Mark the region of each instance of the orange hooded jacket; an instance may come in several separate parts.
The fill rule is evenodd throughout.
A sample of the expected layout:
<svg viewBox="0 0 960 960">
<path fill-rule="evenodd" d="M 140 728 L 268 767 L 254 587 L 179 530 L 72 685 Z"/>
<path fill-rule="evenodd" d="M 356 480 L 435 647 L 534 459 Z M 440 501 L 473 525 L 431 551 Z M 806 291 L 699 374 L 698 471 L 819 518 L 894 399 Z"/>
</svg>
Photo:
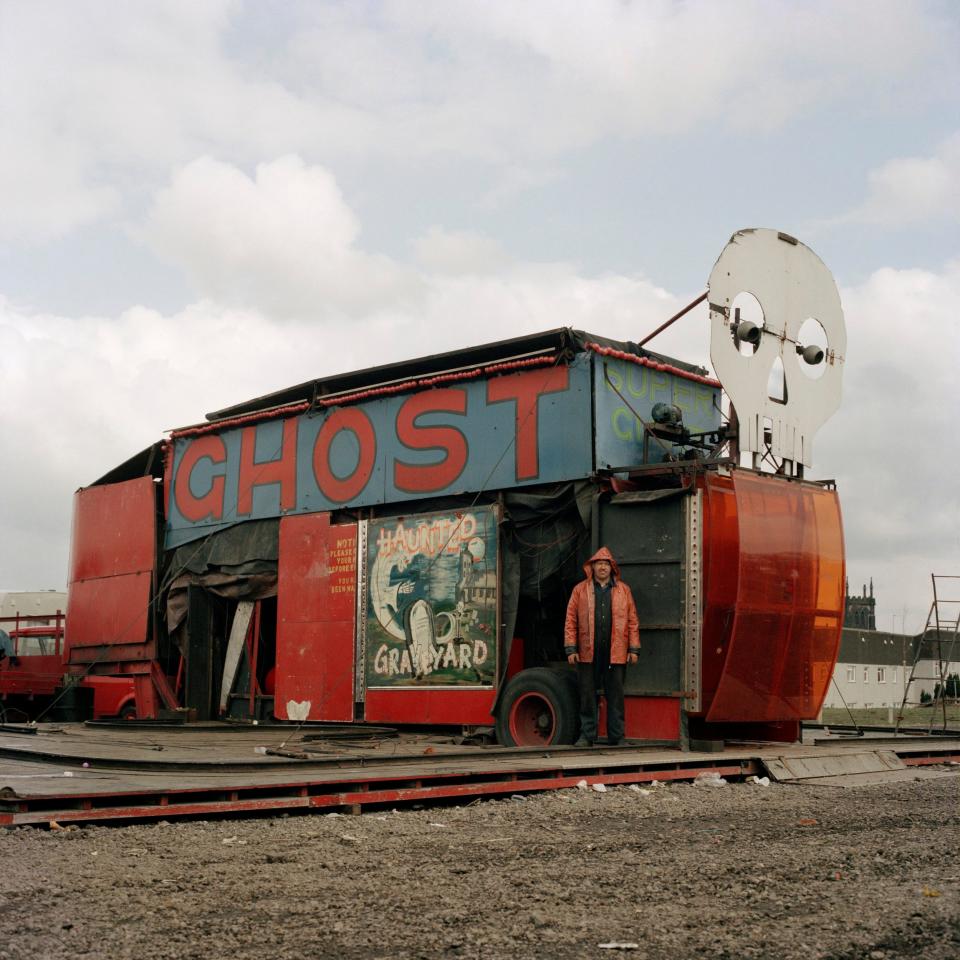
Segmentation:
<svg viewBox="0 0 960 960">
<path fill-rule="evenodd" d="M 577 652 L 581 662 L 592 662 L 594 654 L 594 621 L 595 603 L 592 563 L 597 560 L 608 560 L 611 564 L 614 583 L 611 599 L 611 639 L 610 664 L 626 664 L 628 653 L 639 653 L 640 647 L 638 619 L 634 600 L 630 589 L 620 578 L 619 567 L 607 547 L 601 547 L 584 566 L 586 578 L 574 587 L 568 605 L 565 623 L 564 639 L 565 653 Z"/>
</svg>

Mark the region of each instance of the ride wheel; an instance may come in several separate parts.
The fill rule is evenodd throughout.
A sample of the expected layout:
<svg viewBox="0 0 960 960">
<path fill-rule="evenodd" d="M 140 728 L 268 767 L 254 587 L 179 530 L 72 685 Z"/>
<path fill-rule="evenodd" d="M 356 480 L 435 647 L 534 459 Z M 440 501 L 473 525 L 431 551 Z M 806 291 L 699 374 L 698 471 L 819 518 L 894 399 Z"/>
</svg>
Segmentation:
<svg viewBox="0 0 960 960">
<path fill-rule="evenodd" d="M 501 699 L 497 714 L 496 729 L 498 742 L 506 746 L 541 746 L 572 743 L 575 739 L 578 714 L 575 687 L 569 674 L 545 668 L 533 668 L 521 672 L 510 680 Z"/>
</svg>

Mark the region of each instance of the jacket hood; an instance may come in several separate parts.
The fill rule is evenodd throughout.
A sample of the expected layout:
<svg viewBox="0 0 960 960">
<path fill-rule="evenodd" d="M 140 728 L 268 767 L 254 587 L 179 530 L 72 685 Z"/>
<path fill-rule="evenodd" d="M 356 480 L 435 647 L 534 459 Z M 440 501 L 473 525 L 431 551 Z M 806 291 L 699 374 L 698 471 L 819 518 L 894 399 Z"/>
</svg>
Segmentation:
<svg viewBox="0 0 960 960">
<path fill-rule="evenodd" d="M 613 577 L 618 580 L 620 579 L 620 571 L 617 563 L 610 551 L 604 545 L 585 563 L 583 568 L 586 576 L 589 580 L 593 580 L 593 574 L 592 563 L 597 560 L 608 560 L 611 564 Z"/>
</svg>

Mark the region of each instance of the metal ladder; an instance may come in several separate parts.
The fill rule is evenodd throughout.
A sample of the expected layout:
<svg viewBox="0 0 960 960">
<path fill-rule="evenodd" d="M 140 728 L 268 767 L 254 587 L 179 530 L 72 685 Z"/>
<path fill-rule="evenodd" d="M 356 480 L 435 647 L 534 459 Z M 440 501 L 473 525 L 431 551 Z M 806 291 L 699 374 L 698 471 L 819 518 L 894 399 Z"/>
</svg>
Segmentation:
<svg viewBox="0 0 960 960">
<path fill-rule="evenodd" d="M 943 596 L 944 588 L 960 591 L 960 575 L 943 575 L 931 574 L 933 598 L 925 627 L 916 644 L 914 658 L 909 678 L 905 684 L 903 698 L 896 722 L 896 732 L 898 733 L 907 706 L 918 705 L 924 701 L 908 699 L 913 682 L 930 681 L 935 683 L 927 734 L 932 733 L 939 706 L 942 716 L 942 727 L 945 732 L 948 728 L 947 707 L 947 685 L 950 674 L 950 665 L 954 660 L 955 654 L 960 657 L 960 645 L 957 641 L 960 633 L 960 598 L 947 598 Z M 927 670 L 932 666 L 933 676 L 923 676 L 919 672 L 921 662 Z M 938 580 L 942 582 L 938 591 Z"/>
</svg>

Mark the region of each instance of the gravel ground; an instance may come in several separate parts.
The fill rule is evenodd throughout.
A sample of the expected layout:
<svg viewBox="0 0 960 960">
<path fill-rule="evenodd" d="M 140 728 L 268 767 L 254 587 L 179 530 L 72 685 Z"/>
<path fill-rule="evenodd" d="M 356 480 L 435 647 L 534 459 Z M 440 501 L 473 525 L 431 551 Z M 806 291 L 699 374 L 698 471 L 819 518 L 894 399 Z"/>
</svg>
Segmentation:
<svg viewBox="0 0 960 960">
<path fill-rule="evenodd" d="M 0 831 L 0 958 L 7 960 L 87 957 L 196 960 L 284 958 L 508 958 L 545 957 L 900 958 L 944 960 L 960 957 L 960 775 L 853 789 L 732 784 L 717 789 L 676 783 L 643 793 L 620 787 L 603 793 L 573 790 L 459 806 L 367 813 L 359 817 L 323 815 L 53 830 L 30 828 Z M 628 953 L 598 946 L 609 942 L 637 945 Z"/>
</svg>

